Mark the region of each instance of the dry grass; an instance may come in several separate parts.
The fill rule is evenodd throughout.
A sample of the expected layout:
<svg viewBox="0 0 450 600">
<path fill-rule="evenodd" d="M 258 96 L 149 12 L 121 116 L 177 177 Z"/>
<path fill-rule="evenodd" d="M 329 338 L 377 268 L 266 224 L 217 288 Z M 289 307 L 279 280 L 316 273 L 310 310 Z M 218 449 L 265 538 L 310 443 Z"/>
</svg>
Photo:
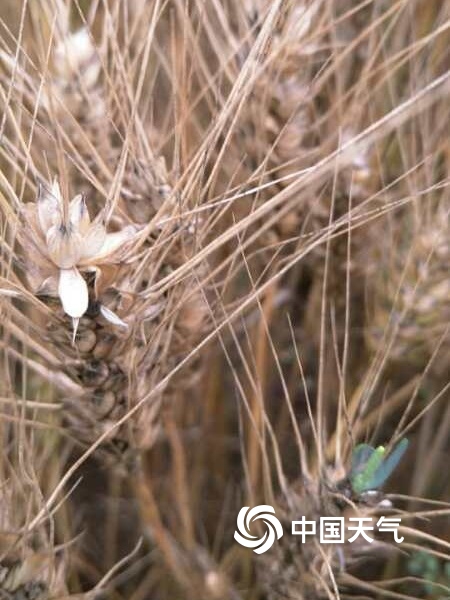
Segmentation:
<svg viewBox="0 0 450 600">
<path fill-rule="evenodd" d="M 40 600 L 47 598 L 305 600 L 340 598 L 446 598 L 450 592 L 449 498 L 449 303 L 450 7 L 438 0 L 295 0 L 155 1 L 7 0 L 0 9 L 0 261 L 1 365 L 0 598 Z M 292 519 L 378 514 L 388 511 L 402 517 L 402 546 L 386 538 L 339 547 L 300 542 L 288 533 Z M 353 492 L 348 479 L 353 448 L 361 442 L 392 447 L 407 435 L 410 449 L 383 490 L 368 498 Z M 239 508 L 270 503 L 285 527 L 285 535 L 261 557 L 239 546 L 233 538 Z"/>
</svg>

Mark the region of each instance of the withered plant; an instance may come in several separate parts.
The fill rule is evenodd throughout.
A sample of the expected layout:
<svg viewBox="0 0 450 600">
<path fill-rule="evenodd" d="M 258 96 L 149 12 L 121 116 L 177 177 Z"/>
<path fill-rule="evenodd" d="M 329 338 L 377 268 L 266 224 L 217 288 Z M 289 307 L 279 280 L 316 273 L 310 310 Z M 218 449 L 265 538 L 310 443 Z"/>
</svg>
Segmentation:
<svg viewBox="0 0 450 600">
<path fill-rule="evenodd" d="M 449 484 L 445 469 L 449 459 L 449 208 L 449 5 L 438 1 L 245 0 L 241 1 L 110 0 L 6 0 L 0 9 L 0 262 L 1 366 L 0 599 L 14 600 L 64 598 L 258 600 L 318 600 L 336 598 L 445 598 L 450 588 L 444 577 L 449 559 Z M 385 534 L 337 546 L 291 535 L 292 520 L 383 516 L 401 517 L 401 545 Z M 285 534 L 261 555 L 239 545 L 233 537 L 241 507 L 272 506 Z M 361 460 L 405 450 L 396 470 L 372 484 Z M 264 535 L 256 519 L 249 535 Z"/>
</svg>

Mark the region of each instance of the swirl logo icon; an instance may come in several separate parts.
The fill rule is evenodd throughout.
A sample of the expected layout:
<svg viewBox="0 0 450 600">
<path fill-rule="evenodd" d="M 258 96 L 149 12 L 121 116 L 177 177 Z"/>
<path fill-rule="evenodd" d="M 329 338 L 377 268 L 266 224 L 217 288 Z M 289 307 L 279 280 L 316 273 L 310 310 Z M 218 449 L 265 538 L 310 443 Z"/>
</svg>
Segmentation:
<svg viewBox="0 0 450 600">
<path fill-rule="evenodd" d="M 237 519 L 237 529 L 234 534 L 234 539 L 243 546 L 248 548 L 252 548 L 255 553 L 260 554 L 264 553 L 273 545 L 275 541 L 281 538 L 283 534 L 283 529 L 281 523 L 275 515 L 275 511 L 273 507 L 269 505 L 260 505 L 251 509 L 248 507 L 243 507 L 239 512 Z M 249 531 L 251 522 L 259 519 L 263 520 L 267 528 L 265 534 L 261 537 L 254 536 Z"/>
</svg>

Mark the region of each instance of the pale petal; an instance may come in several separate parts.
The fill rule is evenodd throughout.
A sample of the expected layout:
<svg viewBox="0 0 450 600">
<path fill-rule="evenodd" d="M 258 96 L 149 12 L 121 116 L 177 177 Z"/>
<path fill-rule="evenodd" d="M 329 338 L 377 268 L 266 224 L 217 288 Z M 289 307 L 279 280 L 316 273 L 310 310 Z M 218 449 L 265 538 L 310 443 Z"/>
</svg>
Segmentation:
<svg viewBox="0 0 450 600">
<path fill-rule="evenodd" d="M 128 324 L 121 319 L 118 315 L 106 307 L 102 305 L 100 307 L 100 312 L 105 319 L 114 325 L 125 328 L 128 328 Z"/>
<path fill-rule="evenodd" d="M 87 89 L 92 88 L 96 83 L 99 77 L 101 69 L 101 64 L 97 57 L 93 57 L 93 60 L 85 67 L 83 75 L 83 81 Z"/>
<path fill-rule="evenodd" d="M 87 311 L 89 300 L 87 284 L 80 273 L 75 269 L 62 269 L 60 275 L 58 291 L 65 313 L 75 319 L 79 318 Z"/>
<path fill-rule="evenodd" d="M 37 200 L 38 208 L 39 223 L 42 231 L 45 235 L 50 227 L 61 223 L 62 219 L 62 214 L 61 210 L 62 206 L 62 201 L 59 186 L 56 180 L 55 181 L 50 189 L 43 185 L 40 186 Z"/>
<path fill-rule="evenodd" d="M 118 232 L 107 234 L 106 235 L 104 242 L 99 252 L 96 257 L 97 260 L 100 260 L 112 255 L 123 247 L 128 242 L 133 239 L 135 235 L 137 230 L 134 226 L 128 226 Z"/>
<path fill-rule="evenodd" d="M 85 234 L 83 240 L 81 260 L 88 260 L 96 257 L 99 253 L 103 246 L 107 236 L 105 228 L 101 222 L 94 222 L 89 228 Z"/>
<path fill-rule="evenodd" d="M 87 28 L 83 27 L 74 32 L 65 38 L 63 43 L 58 46 L 57 50 L 57 54 L 61 54 L 65 57 L 77 64 L 89 61 L 92 55 L 95 50 L 90 37 Z"/>
<path fill-rule="evenodd" d="M 57 199 L 59 206 L 62 206 L 62 202 L 63 202 L 60 188 L 59 183 L 56 177 L 55 177 L 52 183 L 51 190 L 53 196 Z"/>
<path fill-rule="evenodd" d="M 88 231 L 90 224 L 90 218 L 88 210 L 85 201 L 83 194 L 79 194 L 74 197 L 70 203 L 69 208 L 69 219 L 74 231 L 77 231 L 84 235 Z"/>
<path fill-rule="evenodd" d="M 83 27 L 76 32 L 65 37 L 64 42 L 57 45 L 54 58 L 56 69 L 61 77 L 68 80 L 75 75 L 81 75 L 83 84 L 88 88 L 93 86 L 98 78 L 100 72 L 101 64 L 87 29 Z"/>
<path fill-rule="evenodd" d="M 71 232 L 63 226 L 54 225 L 48 230 L 46 238 L 48 253 L 50 258 L 56 265 L 62 269 L 69 269 L 75 266 L 78 262 L 82 254 L 83 242 L 82 237 L 77 232 Z"/>
</svg>

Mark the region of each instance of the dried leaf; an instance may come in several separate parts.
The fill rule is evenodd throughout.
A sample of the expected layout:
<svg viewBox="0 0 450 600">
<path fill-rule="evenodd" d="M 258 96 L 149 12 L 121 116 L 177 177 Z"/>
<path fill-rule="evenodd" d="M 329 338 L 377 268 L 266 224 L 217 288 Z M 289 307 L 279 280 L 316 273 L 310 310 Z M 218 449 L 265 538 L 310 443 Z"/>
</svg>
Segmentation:
<svg viewBox="0 0 450 600">
<path fill-rule="evenodd" d="M 56 277 L 52 275 L 44 280 L 36 292 L 37 295 L 45 295 L 53 297 L 58 297 L 58 281 Z"/>
</svg>

